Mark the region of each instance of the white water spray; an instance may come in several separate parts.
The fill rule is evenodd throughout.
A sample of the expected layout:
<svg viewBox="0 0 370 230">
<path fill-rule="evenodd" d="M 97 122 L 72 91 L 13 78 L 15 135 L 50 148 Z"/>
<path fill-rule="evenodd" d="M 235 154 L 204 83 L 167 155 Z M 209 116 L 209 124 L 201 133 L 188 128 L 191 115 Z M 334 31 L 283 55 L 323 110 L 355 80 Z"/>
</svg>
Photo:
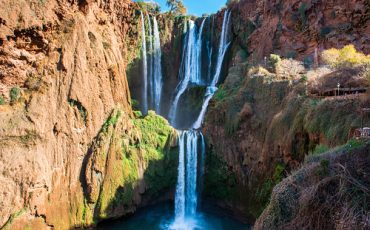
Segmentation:
<svg viewBox="0 0 370 230">
<path fill-rule="evenodd" d="M 180 150 L 179 155 L 178 178 L 176 190 L 175 203 L 175 221 L 173 225 L 173 229 L 191 229 L 188 224 L 193 222 L 196 215 L 197 203 L 197 167 L 198 163 L 197 159 L 199 146 L 198 147 L 199 142 L 201 143 L 200 147 L 202 152 L 204 148 L 204 139 L 202 133 L 198 131 L 192 130 L 187 131 L 182 131 L 179 135 L 179 146 Z"/>
<path fill-rule="evenodd" d="M 143 113 L 146 114 L 148 110 L 148 74 L 147 55 L 146 39 L 145 30 L 145 23 L 143 13 L 141 12 L 142 32 L 142 61 L 143 59 L 142 73 L 143 77 L 142 75 L 144 85 L 142 91 L 143 109 Z"/>
<path fill-rule="evenodd" d="M 229 25 L 231 13 L 227 10 L 225 12 L 223 21 L 221 37 L 220 38 L 219 49 L 216 68 L 216 72 L 210 86 L 208 87 L 207 88 L 204 101 L 202 107 L 201 111 L 197 119 L 193 125 L 192 127 L 195 129 L 199 129 L 201 126 L 204 119 L 205 114 L 208 107 L 209 102 L 214 95 L 215 93 L 218 89 L 216 86 L 220 76 L 225 55 L 230 43 L 228 40 L 228 35 Z"/>
<path fill-rule="evenodd" d="M 155 17 L 153 17 L 154 31 L 154 72 L 153 76 L 154 80 L 154 89 L 153 87 L 154 95 L 154 107 L 157 114 L 160 114 L 160 105 L 162 90 L 163 83 L 162 80 L 162 74 L 161 59 L 162 57 L 160 40 L 159 33 L 158 25 L 157 21 Z"/>
<path fill-rule="evenodd" d="M 197 35 L 196 27 L 195 23 L 190 20 L 188 24 L 187 34 L 186 41 L 186 45 L 184 48 L 183 55 L 181 63 L 180 72 L 180 77 L 181 81 L 176 88 L 176 93 L 171 105 L 170 109 L 169 116 L 170 123 L 176 127 L 176 122 L 178 102 L 185 91 L 188 87 L 190 82 L 196 85 L 203 85 L 201 66 L 202 39 L 203 29 L 204 29 L 205 19 L 204 19 L 201 24 Z"/>
</svg>

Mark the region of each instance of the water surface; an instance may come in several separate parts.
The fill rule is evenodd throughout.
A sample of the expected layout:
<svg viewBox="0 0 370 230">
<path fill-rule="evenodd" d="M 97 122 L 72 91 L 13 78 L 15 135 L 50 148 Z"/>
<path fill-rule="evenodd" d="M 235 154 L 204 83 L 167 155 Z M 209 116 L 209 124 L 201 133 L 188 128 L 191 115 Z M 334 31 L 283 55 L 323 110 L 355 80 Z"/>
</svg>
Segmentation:
<svg viewBox="0 0 370 230">
<path fill-rule="evenodd" d="M 174 223 L 174 214 L 173 205 L 169 203 L 165 203 L 159 205 L 148 207 L 143 210 L 139 211 L 134 215 L 124 220 L 116 221 L 109 223 L 105 223 L 97 228 L 99 230 L 246 230 L 248 226 L 226 216 L 222 216 L 204 212 L 198 212 L 195 218 L 185 220 L 185 222 L 178 223 Z"/>
</svg>

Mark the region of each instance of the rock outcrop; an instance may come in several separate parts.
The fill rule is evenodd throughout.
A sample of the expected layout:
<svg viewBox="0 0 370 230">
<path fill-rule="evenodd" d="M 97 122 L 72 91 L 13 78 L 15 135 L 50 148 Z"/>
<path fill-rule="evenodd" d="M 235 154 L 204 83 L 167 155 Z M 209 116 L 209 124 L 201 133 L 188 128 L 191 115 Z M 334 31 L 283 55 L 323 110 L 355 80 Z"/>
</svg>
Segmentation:
<svg viewBox="0 0 370 230">
<path fill-rule="evenodd" d="M 370 53 L 370 21 L 368 17 L 370 10 L 370 4 L 367 0 L 353 1 L 348 1 L 344 0 L 336 1 L 325 1 L 309 0 L 305 1 L 293 0 L 288 0 L 284 1 L 280 0 L 273 1 L 257 0 L 241 0 L 239 4 L 234 4 L 230 6 L 233 11 L 233 27 L 234 33 L 240 46 L 249 51 L 252 55 L 251 57 L 253 61 L 257 61 L 269 56 L 272 52 L 285 57 L 298 58 L 298 59 L 313 62 L 317 53 L 329 48 L 336 47 L 340 47 L 349 44 L 354 44 L 358 50 L 361 50 L 366 53 Z"/>
<path fill-rule="evenodd" d="M 145 127 L 151 127 L 150 119 L 159 119 L 153 114 L 148 118 L 141 119 L 135 118 L 131 109 L 131 100 L 125 72 L 127 63 L 135 55 L 130 48 L 136 46 L 137 37 L 129 28 L 136 25 L 136 5 L 129 1 L 50 0 L 46 1 L 32 0 L 13 1 L 1 0 L 0 5 L 0 97 L 6 102 L 0 106 L 0 226 L 12 229 L 24 229 L 28 227 L 32 229 L 65 229 L 93 225 L 102 219 L 115 218 L 134 211 L 138 207 L 157 199 L 158 193 L 169 190 L 168 185 L 174 183 L 170 176 L 166 179 L 160 170 L 164 164 L 170 151 L 168 144 L 173 137 L 173 131 L 165 120 L 154 120 L 161 130 L 150 128 L 157 133 L 149 132 L 156 140 L 147 139 Z M 127 190 L 127 196 L 121 197 L 120 190 Z M 163 183 L 158 185 L 151 182 L 159 180 Z M 144 181 L 151 176 L 150 183 Z M 159 169 L 153 170 L 153 165 Z"/>
<path fill-rule="evenodd" d="M 231 3 L 233 43 L 229 56 L 228 74 L 211 102 L 206 117 L 204 132 L 210 146 L 208 170 L 205 180 L 205 197 L 229 209 L 242 219 L 252 221 L 258 217 L 265 206 L 273 187 L 290 171 L 299 167 L 305 156 L 321 146 L 332 147 L 346 143 L 353 128 L 361 126 L 361 108 L 369 105 L 369 94 L 355 96 L 322 99 L 311 95 L 319 90 L 333 89 L 339 81 L 342 87 L 355 87 L 369 88 L 368 70 L 354 69 L 329 70 L 325 72 L 325 68 L 312 71 L 308 70 L 321 64 L 320 54 L 324 49 L 339 48 L 349 44 L 354 44 L 356 48 L 365 54 L 369 54 L 370 22 L 368 18 L 370 8 L 368 1 L 262 1 L 242 0 L 237 3 Z M 286 58 L 277 69 L 269 67 L 269 54 L 276 54 Z M 320 76 L 320 80 L 307 82 L 307 77 L 315 71 Z"/>
</svg>

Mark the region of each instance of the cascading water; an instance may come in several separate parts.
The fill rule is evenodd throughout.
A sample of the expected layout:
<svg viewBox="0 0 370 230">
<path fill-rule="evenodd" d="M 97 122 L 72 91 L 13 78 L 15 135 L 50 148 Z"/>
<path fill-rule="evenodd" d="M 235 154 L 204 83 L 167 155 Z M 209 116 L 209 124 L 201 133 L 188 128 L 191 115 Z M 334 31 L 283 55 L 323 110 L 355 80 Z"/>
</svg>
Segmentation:
<svg viewBox="0 0 370 230">
<path fill-rule="evenodd" d="M 153 90 L 154 86 L 153 76 L 154 68 L 154 64 L 153 45 L 153 33 L 151 19 L 149 14 L 147 14 L 148 28 L 149 35 L 147 41 L 149 48 L 148 46 L 147 54 L 148 72 L 148 79 L 149 79 L 148 83 L 149 89 L 148 87 L 150 97 L 148 99 L 148 107 L 153 104 L 154 93 L 155 91 Z"/>
<path fill-rule="evenodd" d="M 142 34 L 142 57 L 143 63 L 142 67 L 143 81 L 142 98 L 143 102 L 142 101 L 143 107 L 143 113 L 146 114 L 148 110 L 148 86 L 147 88 L 148 82 L 148 74 L 147 55 L 146 40 L 145 27 L 145 23 L 143 14 L 141 11 Z"/>
<path fill-rule="evenodd" d="M 179 134 L 179 155 L 178 178 L 176 190 L 175 201 L 175 221 L 171 229 L 192 229 L 191 224 L 193 224 L 195 215 L 196 217 L 197 201 L 197 177 L 198 169 L 197 171 L 198 161 L 197 162 L 199 148 L 200 147 L 202 154 L 205 150 L 204 139 L 202 133 L 198 131 L 194 130 L 190 130 L 186 131 L 181 131 Z M 199 141 L 201 145 L 199 146 Z"/>
<path fill-rule="evenodd" d="M 201 58 L 202 42 L 201 42 L 205 19 L 202 23 L 197 36 L 197 32 L 196 27 L 194 21 L 189 20 L 188 24 L 188 28 L 186 40 L 186 45 L 183 52 L 183 58 L 180 70 L 180 78 L 181 80 L 179 84 L 176 88 L 175 95 L 170 108 L 169 117 L 170 123 L 175 127 L 177 127 L 176 122 L 178 103 L 181 97 L 190 84 L 188 83 L 192 83 L 198 85 L 202 85 L 201 66 Z"/>
<path fill-rule="evenodd" d="M 218 82 L 221 72 L 224 59 L 227 50 L 230 44 L 228 40 L 228 35 L 230 18 L 231 14 L 228 10 L 226 10 L 224 16 L 222 28 L 222 31 L 220 39 L 218 55 L 217 59 L 216 72 L 212 80 L 211 84 L 207 87 L 205 97 L 200 114 L 199 115 L 193 126 L 194 129 L 199 129 L 204 119 L 205 114 L 208 107 L 209 102 L 215 93 L 218 89 L 216 85 Z"/>
<path fill-rule="evenodd" d="M 143 79 L 144 84 L 143 91 L 143 110 L 144 114 L 149 108 L 155 110 L 157 114 L 160 114 L 160 102 L 162 90 L 162 75 L 161 56 L 162 58 L 161 47 L 158 25 L 156 18 L 151 16 L 147 13 L 148 31 L 148 38 L 143 41 L 142 49 L 143 49 Z M 143 38 L 145 38 L 145 22 L 142 14 L 143 28 Z"/>
<path fill-rule="evenodd" d="M 228 29 L 230 17 L 230 13 L 226 11 L 224 17 L 217 61 L 216 72 L 210 84 L 207 88 L 205 98 L 199 115 L 189 131 L 182 131 L 179 135 L 179 144 L 180 148 L 178 172 L 178 180 L 176 189 L 175 206 L 175 221 L 172 227 L 174 229 L 197 229 L 196 217 L 197 201 L 197 182 L 198 152 L 200 147 L 201 157 L 200 175 L 204 174 L 205 148 L 204 138 L 201 132 L 196 130 L 200 128 L 208 106 L 209 102 L 217 90 L 216 85 L 221 72 L 222 65 L 227 49 L 230 44 L 228 41 Z M 186 53 L 184 63 L 184 77 L 178 87 L 177 93 L 174 101 L 172 113 L 170 111 L 170 117 L 172 122 L 176 117 L 176 109 L 178 101 L 180 97 L 189 85 L 189 81 L 195 84 L 202 85 L 201 68 L 201 57 L 202 35 L 205 20 L 203 20 L 199 32 L 198 37 L 195 36 L 195 26 L 193 22 L 189 23 L 190 30 L 188 31 Z M 198 145 L 200 141 L 200 146 Z"/>
<path fill-rule="evenodd" d="M 160 114 L 160 108 L 161 110 L 160 104 L 162 91 L 162 87 L 163 83 L 162 81 L 162 77 L 161 56 L 162 58 L 160 39 L 159 34 L 158 25 L 157 21 L 155 17 L 153 17 L 154 31 L 154 72 L 153 76 L 154 80 L 154 85 L 153 89 L 154 93 L 154 107 L 157 114 Z"/>
<path fill-rule="evenodd" d="M 222 66 L 226 52 L 230 44 L 229 40 L 228 42 L 228 37 L 229 25 L 231 13 L 227 10 L 226 9 L 224 16 L 222 28 L 222 31 L 219 46 L 218 55 L 216 68 L 216 72 L 213 78 L 212 82 L 210 86 L 213 87 L 215 87 L 219 80 L 220 74 L 221 74 Z"/>
<path fill-rule="evenodd" d="M 222 27 L 222 31 L 219 44 L 217 60 L 215 68 L 215 72 L 212 79 L 212 55 L 213 49 L 208 46 L 212 41 L 203 41 L 203 31 L 205 26 L 206 18 L 201 23 L 199 29 L 193 20 L 189 20 L 184 29 L 186 33 L 179 73 L 180 82 L 176 88 L 169 112 L 168 118 L 172 126 L 176 127 L 179 100 L 187 89 L 196 86 L 205 86 L 207 83 L 206 93 L 200 113 L 194 123 L 189 126 L 190 130 L 179 131 L 179 157 L 178 174 L 175 198 L 175 219 L 173 223 L 169 228 L 177 230 L 200 229 L 205 229 L 198 224 L 199 217 L 197 214 L 198 194 L 197 183 L 199 174 L 201 179 L 204 172 L 205 152 L 205 142 L 202 132 L 198 130 L 201 127 L 209 102 L 217 90 L 216 84 L 218 83 L 222 68 L 223 61 L 228 48 L 230 44 L 228 40 L 228 31 L 230 19 L 230 11 L 225 11 Z M 143 15 L 141 13 L 143 44 L 142 42 L 143 64 L 143 108 L 145 113 L 149 109 L 154 108 L 157 113 L 160 113 L 160 105 L 162 90 L 162 84 L 161 49 L 157 19 L 148 15 L 149 39 L 146 39 L 145 30 L 145 23 Z M 202 43 L 207 44 L 207 54 L 208 62 L 205 67 L 208 70 L 202 71 Z M 148 92 L 150 96 L 150 102 L 148 106 Z M 147 86 L 149 78 L 149 91 Z M 208 76 L 203 77 L 203 72 Z M 147 51 L 147 43 L 149 47 L 149 51 Z M 198 165 L 198 157 L 201 159 Z"/>
</svg>

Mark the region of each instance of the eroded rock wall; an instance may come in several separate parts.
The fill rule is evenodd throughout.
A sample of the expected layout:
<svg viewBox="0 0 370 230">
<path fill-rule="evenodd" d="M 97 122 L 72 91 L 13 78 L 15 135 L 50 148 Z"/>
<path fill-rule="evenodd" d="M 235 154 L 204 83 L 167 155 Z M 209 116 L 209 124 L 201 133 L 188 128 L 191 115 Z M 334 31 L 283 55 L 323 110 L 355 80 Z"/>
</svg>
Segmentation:
<svg viewBox="0 0 370 230">
<path fill-rule="evenodd" d="M 105 203 L 114 202 L 116 190 L 125 189 L 123 180 L 142 178 L 150 160 L 158 159 L 160 165 L 163 155 L 144 158 L 145 154 L 132 153 L 136 158 L 130 171 L 106 191 L 106 184 L 104 178 L 112 178 L 126 171 L 121 154 L 127 154 L 123 147 L 143 143 L 141 130 L 133 124 L 130 94 L 126 78 L 126 64 L 135 55 L 130 48 L 136 46 L 137 38 L 129 29 L 131 25 L 137 25 L 137 14 L 136 7 L 130 0 L 114 1 L 100 1 L 35 0 L 11 1 L 1 0 L 0 16 L 0 96 L 5 99 L 5 104 L 0 106 L 0 162 L 1 166 L 0 224 L 12 229 L 45 229 L 49 228 L 66 229 L 94 224 L 101 219 L 118 217 L 130 212 L 143 203 L 140 198 L 149 186 L 138 185 L 136 181 L 131 184 L 132 196 L 128 196 L 124 201 L 118 200 L 110 207 Z M 101 133 L 113 110 L 120 108 L 119 126 L 107 128 L 110 133 L 101 141 Z M 163 131 L 162 142 L 145 144 L 163 149 L 170 132 Z M 108 196 L 97 205 L 96 194 Z"/>
</svg>

